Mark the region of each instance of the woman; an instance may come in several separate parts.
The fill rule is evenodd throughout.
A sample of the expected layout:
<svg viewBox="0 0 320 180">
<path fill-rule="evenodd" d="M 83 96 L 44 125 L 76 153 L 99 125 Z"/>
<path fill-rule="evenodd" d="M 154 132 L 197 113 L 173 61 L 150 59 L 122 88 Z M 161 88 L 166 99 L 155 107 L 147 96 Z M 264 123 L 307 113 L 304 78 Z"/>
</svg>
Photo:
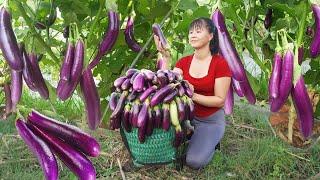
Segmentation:
<svg viewBox="0 0 320 180">
<path fill-rule="evenodd" d="M 209 18 L 200 18 L 195 20 L 190 24 L 189 31 L 189 43 L 194 49 L 194 54 L 181 58 L 176 64 L 173 70 L 183 75 L 184 79 L 187 80 L 191 88 L 194 93 L 192 99 L 195 104 L 195 118 L 191 121 L 195 128 L 194 132 L 189 142 L 189 146 L 187 150 L 186 158 L 186 162 L 188 166 L 194 169 L 198 169 L 202 168 L 209 163 L 212 158 L 215 151 L 215 147 L 223 137 L 225 129 L 225 117 L 223 107 L 227 93 L 231 80 L 231 73 L 227 63 L 221 55 L 219 55 L 218 50 L 219 44 L 217 30 L 212 22 Z M 165 65 L 165 67 L 168 67 L 171 59 L 170 54 L 162 45 L 157 36 L 154 36 L 155 41 L 158 51 L 162 54 Z"/>
</svg>

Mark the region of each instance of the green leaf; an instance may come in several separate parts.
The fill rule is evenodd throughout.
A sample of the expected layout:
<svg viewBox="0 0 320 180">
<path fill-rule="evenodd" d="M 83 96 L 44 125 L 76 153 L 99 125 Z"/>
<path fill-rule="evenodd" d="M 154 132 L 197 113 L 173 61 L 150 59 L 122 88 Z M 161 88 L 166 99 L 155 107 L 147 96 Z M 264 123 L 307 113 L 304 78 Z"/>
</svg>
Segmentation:
<svg viewBox="0 0 320 180">
<path fill-rule="evenodd" d="M 183 0 L 183 2 L 180 2 L 179 6 L 178 4 L 178 9 L 185 10 L 192 9 L 196 9 L 194 8 L 198 7 L 198 5 L 196 1 L 194 0 Z"/>
</svg>

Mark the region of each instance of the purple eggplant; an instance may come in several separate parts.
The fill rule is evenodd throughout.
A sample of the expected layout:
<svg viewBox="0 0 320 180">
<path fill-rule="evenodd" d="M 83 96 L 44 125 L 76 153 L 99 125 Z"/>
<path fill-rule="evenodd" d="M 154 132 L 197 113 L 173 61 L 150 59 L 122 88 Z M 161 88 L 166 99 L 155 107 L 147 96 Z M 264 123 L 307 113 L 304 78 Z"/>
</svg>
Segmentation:
<svg viewBox="0 0 320 180">
<path fill-rule="evenodd" d="M 168 131 L 170 127 L 170 115 L 169 108 L 169 104 L 164 103 L 162 106 L 163 115 L 162 118 L 162 129 L 165 129 L 163 130 Z"/>
<path fill-rule="evenodd" d="M 279 87 L 279 97 L 275 99 L 272 100 L 271 105 L 271 111 L 273 112 L 277 112 L 282 106 L 286 101 L 289 95 L 292 88 L 293 72 L 293 66 L 294 68 L 293 61 L 294 57 L 293 53 L 291 49 L 288 49 L 285 54 L 283 58 L 282 66 L 281 71 L 281 78 Z"/>
<path fill-rule="evenodd" d="M 23 120 L 19 119 L 16 122 L 16 128 L 20 136 L 27 145 L 29 148 L 37 158 L 44 173 L 45 178 L 48 180 L 57 180 L 59 175 L 57 162 L 55 157 L 54 155 L 46 143 L 29 129 Z"/>
<path fill-rule="evenodd" d="M 224 111 L 226 115 L 231 115 L 233 111 L 234 101 L 233 88 L 231 84 L 230 87 L 227 93 L 227 94 L 224 105 Z"/>
<path fill-rule="evenodd" d="M 129 89 L 131 86 L 130 79 L 125 79 L 125 80 L 121 85 L 121 90 L 124 91 L 129 90 Z"/>
<path fill-rule="evenodd" d="M 272 9 L 268 9 L 265 17 L 264 24 L 265 28 L 268 29 L 271 27 L 272 21 Z"/>
<path fill-rule="evenodd" d="M 175 99 L 176 105 L 177 103 L 178 115 L 179 121 L 181 122 L 185 120 L 185 109 L 184 104 L 180 98 L 181 97 L 176 96 Z"/>
<path fill-rule="evenodd" d="M 148 99 L 147 98 L 143 104 L 138 116 L 137 121 L 137 125 L 138 127 L 142 127 L 146 125 L 148 121 L 148 117 L 149 115 L 148 110 L 150 106 L 149 106 L 150 104 Z"/>
<path fill-rule="evenodd" d="M 20 100 L 22 92 L 22 71 L 16 71 L 11 69 L 11 93 L 12 107 L 12 111 L 16 111 L 16 107 L 18 103 Z"/>
<path fill-rule="evenodd" d="M 189 120 L 193 120 L 194 116 L 194 103 L 190 98 L 186 97 L 189 108 L 189 115 L 188 113 Z"/>
<path fill-rule="evenodd" d="M 162 87 L 166 86 L 169 82 L 167 77 L 163 71 L 159 70 L 157 72 L 157 78 L 158 82 L 160 85 L 160 87 Z"/>
<path fill-rule="evenodd" d="M 145 78 L 143 74 L 144 73 L 139 73 L 137 76 L 136 75 L 132 84 L 133 86 L 133 90 L 137 91 L 138 92 L 144 91 L 143 90 L 144 86 Z"/>
<path fill-rule="evenodd" d="M 144 143 L 145 141 L 146 134 L 147 124 L 145 123 L 144 125 L 138 128 L 138 139 L 140 143 Z"/>
<path fill-rule="evenodd" d="M 74 59 L 73 64 L 71 70 L 71 80 L 76 82 L 78 83 L 80 79 L 83 70 L 84 58 L 85 54 L 84 53 L 85 51 L 84 42 L 80 39 L 79 38 L 75 46 L 74 55 Z"/>
<path fill-rule="evenodd" d="M 171 93 L 163 99 L 163 103 L 169 103 L 177 96 L 178 92 L 175 90 L 174 89 L 172 93 Z"/>
<path fill-rule="evenodd" d="M 138 127 L 137 122 L 138 122 L 138 118 L 140 110 L 140 103 L 138 99 L 136 101 L 135 99 L 133 106 L 132 115 L 131 122 L 133 127 Z"/>
<path fill-rule="evenodd" d="M 114 82 L 114 87 L 119 88 L 121 88 L 122 83 L 127 79 L 125 76 L 120 76 L 122 77 L 118 77 Z"/>
<path fill-rule="evenodd" d="M 129 48 L 135 52 L 139 52 L 142 48 L 141 47 L 137 42 L 134 37 L 134 18 L 133 16 L 129 16 L 128 19 L 125 31 L 124 30 L 125 40 Z"/>
<path fill-rule="evenodd" d="M 136 72 L 132 75 L 130 79 L 130 83 L 133 84 L 135 77 L 139 74 L 141 73 L 138 71 Z"/>
<path fill-rule="evenodd" d="M 153 107 L 158 104 L 162 102 L 165 97 L 170 93 L 171 93 L 173 89 L 174 89 L 177 84 L 173 84 L 171 83 L 160 89 L 155 93 L 151 99 L 150 105 L 152 106 L 150 107 Z"/>
<path fill-rule="evenodd" d="M 238 96 L 240 97 L 244 97 L 244 95 L 243 88 L 242 88 L 240 83 L 236 80 L 233 78 L 232 79 L 232 84 L 233 88 Z"/>
<path fill-rule="evenodd" d="M 6 115 L 10 114 L 12 111 L 12 104 L 11 93 L 11 89 L 9 84 L 7 83 L 5 83 L 4 86 L 4 90 L 6 102 L 5 111 Z"/>
<path fill-rule="evenodd" d="M 320 6 L 315 4 L 312 4 L 312 8 L 315 21 L 315 33 L 312 42 L 310 46 L 310 56 L 313 58 L 317 57 L 320 53 L 320 21 Z"/>
<path fill-rule="evenodd" d="M 99 46 L 98 51 L 93 61 L 91 62 L 90 63 L 88 67 L 91 69 L 95 67 L 99 62 L 104 54 L 105 54 L 111 50 L 115 43 L 117 39 L 119 33 L 120 25 L 119 17 L 118 13 L 117 13 L 113 11 L 109 11 L 108 14 L 109 21 L 108 28 L 107 32 L 106 32 L 102 41 Z"/>
<path fill-rule="evenodd" d="M 73 44 L 70 41 L 67 46 L 67 48 L 63 63 L 61 67 L 60 74 L 60 79 L 59 84 L 60 82 L 61 81 L 70 81 L 71 77 L 71 70 L 74 60 L 74 52 L 75 48 Z"/>
<path fill-rule="evenodd" d="M 36 87 L 38 92 L 41 96 L 42 98 L 47 99 L 49 98 L 49 91 L 46 84 L 41 72 L 37 58 L 36 54 L 32 53 L 30 53 L 29 56 L 30 61 L 32 66 L 32 68 L 34 72 L 34 80 L 36 84 Z"/>
<path fill-rule="evenodd" d="M 304 49 L 303 44 L 302 46 L 298 48 L 298 62 L 300 66 L 303 61 L 304 51 Z"/>
<path fill-rule="evenodd" d="M 185 93 L 185 90 L 181 84 L 179 84 L 177 88 L 178 88 L 178 94 L 181 98 Z"/>
<path fill-rule="evenodd" d="M 189 114 L 190 112 L 189 105 L 188 101 L 187 96 L 182 96 L 181 98 L 184 104 L 184 106 L 185 110 L 184 108 L 185 114 L 185 120 L 190 120 Z"/>
<path fill-rule="evenodd" d="M 146 98 L 147 99 L 150 95 L 150 94 L 156 91 L 157 90 L 157 86 L 154 85 L 150 87 L 146 90 L 140 95 L 139 100 L 142 102 L 144 102 Z"/>
<path fill-rule="evenodd" d="M 182 130 L 180 129 L 182 128 L 178 129 L 175 131 L 175 138 L 173 144 L 174 147 L 177 148 L 182 144 L 184 138 L 184 134 Z"/>
<path fill-rule="evenodd" d="M 166 69 L 164 71 L 167 77 L 169 82 L 171 83 L 171 82 L 175 81 L 175 75 L 172 73 L 173 72 Z"/>
<path fill-rule="evenodd" d="M 278 98 L 279 94 L 280 84 L 281 74 L 282 60 L 282 56 L 280 51 L 276 51 L 274 56 L 272 70 L 271 76 L 269 82 L 269 99 L 274 99 Z"/>
<path fill-rule="evenodd" d="M 153 109 L 155 115 L 154 116 L 154 121 L 155 127 L 159 128 L 160 127 L 162 126 L 162 112 L 160 107 L 159 106 L 155 106 Z"/>
<path fill-rule="evenodd" d="M 216 9 L 212 16 L 212 20 L 218 31 L 219 47 L 220 52 L 222 55 L 226 60 L 229 66 L 232 73 L 232 77 L 239 81 L 243 81 L 244 80 L 246 75 L 245 72 L 244 67 L 236 50 L 233 44 L 228 31 L 226 27 L 224 17 L 219 9 Z"/>
<path fill-rule="evenodd" d="M 101 119 L 100 99 L 95 83 L 93 77 L 92 73 L 90 69 L 86 69 L 83 73 L 81 77 L 80 84 L 81 91 L 82 91 L 86 109 L 87 117 L 88 124 L 90 129 L 94 130 L 99 126 Z"/>
<path fill-rule="evenodd" d="M 126 73 L 126 77 L 130 79 L 135 73 L 139 71 L 140 70 L 134 69 L 128 69 Z"/>
<path fill-rule="evenodd" d="M 145 132 L 146 136 L 151 136 L 155 125 L 155 120 L 153 115 L 152 110 L 149 106 L 148 108 L 148 112 L 147 123 L 146 134 Z"/>
<path fill-rule="evenodd" d="M 76 44 L 74 51 L 74 58 L 70 71 L 70 76 L 68 81 L 62 81 L 62 84 L 58 84 L 57 91 L 58 96 L 61 100 L 65 100 L 69 98 L 73 93 L 79 83 L 81 77 L 82 69 L 83 71 L 84 55 L 84 44 L 82 40 L 80 39 L 79 39 Z"/>
<path fill-rule="evenodd" d="M 23 78 L 28 87 L 33 91 L 37 91 L 37 85 L 35 81 L 35 73 L 32 66 L 30 59 L 26 52 L 24 44 L 20 44 L 20 50 L 22 57 L 24 67 L 22 73 L 23 71 Z"/>
<path fill-rule="evenodd" d="M 185 94 L 189 97 L 191 98 L 193 95 L 193 93 L 189 86 L 190 85 L 186 82 L 188 81 L 183 80 L 182 82 L 181 80 L 181 84 L 185 90 Z"/>
<path fill-rule="evenodd" d="M 248 78 L 247 80 L 247 76 L 245 76 L 245 78 L 243 82 L 241 82 L 241 87 L 243 88 L 244 92 L 244 94 L 246 98 L 250 104 L 255 104 L 256 100 L 256 97 L 250 84 Z"/>
<path fill-rule="evenodd" d="M 163 33 L 159 24 L 153 24 L 152 27 L 153 33 L 157 36 L 158 36 L 162 45 L 165 49 L 166 49 L 170 48 L 168 47 L 168 43 Z"/>
<path fill-rule="evenodd" d="M 62 122 L 46 116 L 34 110 L 32 110 L 28 117 L 28 122 L 44 131 L 45 132 L 51 133 L 53 135 L 62 139 L 69 144 L 80 150 L 83 153 L 89 156 L 93 157 L 97 157 L 100 153 L 100 146 L 99 144 L 94 138 L 77 127 Z"/>
<path fill-rule="evenodd" d="M 118 94 L 115 92 L 114 92 L 110 95 L 109 106 L 112 112 L 113 111 L 114 111 L 116 107 L 118 100 Z"/>
<path fill-rule="evenodd" d="M 96 172 L 94 167 L 90 160 L 84 155 L 80 152 L 75 149 L 70 145 L 62 140 L 48 133 L 46 133 L 35 126 L 31 124 L 27 124 L 31 131 L 47 143 L 49 146 L 60 159 L 79 179 L 84 180 L 92 180 L 96 179 Z"/>
<path fill-rule="evenodd" d="M 152 81 L 154 79 L 155 73 L 150 70 L 146 69 L 142 69 L 141 71 L 144 75 L 146 78 L 146 80 Z"/>
<path fill-rule="evenodd" d="M 124 128 L 127 132 L 131 132 L 132 128 L 130 120 L 130 113 L 131 107 L 129 103 L 125 105 L 124 109 L 124 113 L 122 113 L 123 115 L 122 119 L 122 123 Z"/>
<path fill-rule="evenodd" d="M 23 67 L 23 62 L 22 58 L 17 42 L 14 32 L 12 28 L 11 20 L 11 16 L 9 12 L 3 7 L 1 7 L 0 12 L 0 46 L 2 53 L 2 54 L 7 62 L 11 69 L 18 71 L 22 71 Z"/>
<path fill-rule="evenodd" d="M 297 114 L 300 124 L 300 129 L 304 137 L 307 138 L 312 135 L 313 126 L 314 122 L 313 113 L 313 108 L 310 99 L 308 95 L 307 89 L 304 82 L 303 76 L 300 76 L 300 77 L 297 82 L 294 86 L 291 92 L 292 98 Z"/>
<path fill-rule="evenodd" d="M 123 112 L 123 111 L 125 104 L 128 93 L 128 91 L 123 91 L 117 103 L 117 105 L 115 109 L 112 113 L 110 117 L 110 119 L 114 120 L 114 122 L 113 123 L 117 126 L 115 127 L 120 127 L 121 123 L 121 115 Z"/>
</svg>

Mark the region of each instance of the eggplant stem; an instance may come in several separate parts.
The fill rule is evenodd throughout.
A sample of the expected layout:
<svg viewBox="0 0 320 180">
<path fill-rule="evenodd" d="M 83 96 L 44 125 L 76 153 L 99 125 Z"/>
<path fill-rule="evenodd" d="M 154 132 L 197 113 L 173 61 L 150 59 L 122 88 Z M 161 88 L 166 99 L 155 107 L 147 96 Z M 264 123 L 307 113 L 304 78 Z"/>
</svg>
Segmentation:
<svg viewBox="0 0 320 180">
<path fill-rule="evenodd" d="M 293 127 L 295 120 L 295 110 L 291 96 L 289 99 L 290 101 L 290 105 L 291 103 L 289 113 L 288 129 L 288 140 L 291 145 L 293 142 Z"/>
</svg>

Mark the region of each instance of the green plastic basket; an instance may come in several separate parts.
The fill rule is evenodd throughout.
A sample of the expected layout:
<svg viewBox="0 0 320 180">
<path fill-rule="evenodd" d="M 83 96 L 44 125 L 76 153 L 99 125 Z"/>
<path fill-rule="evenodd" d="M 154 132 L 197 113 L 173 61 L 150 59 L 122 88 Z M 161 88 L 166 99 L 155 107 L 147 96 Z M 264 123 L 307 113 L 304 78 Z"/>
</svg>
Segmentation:
<svg viewBox="0 0 320 180">
<path fill-rule="evenodd" d="M 158 128 L 154 129 L 151 136 L 147 136 L 144 143 L 140 143 L 138 139 L 138 128 L 133 128 L 131 132 L 127 132 L 122 128 L 122 135 L 129 151 L 133 159 L 133 163 L 137 166 L 141 165 L 154 164 L 168 164 L 173 162 L 176 160 L 177 150 L 173 147 L 172 143 L 175 137 L 175 131 L 172 126 L 168 131 Z"/>
</svg>

